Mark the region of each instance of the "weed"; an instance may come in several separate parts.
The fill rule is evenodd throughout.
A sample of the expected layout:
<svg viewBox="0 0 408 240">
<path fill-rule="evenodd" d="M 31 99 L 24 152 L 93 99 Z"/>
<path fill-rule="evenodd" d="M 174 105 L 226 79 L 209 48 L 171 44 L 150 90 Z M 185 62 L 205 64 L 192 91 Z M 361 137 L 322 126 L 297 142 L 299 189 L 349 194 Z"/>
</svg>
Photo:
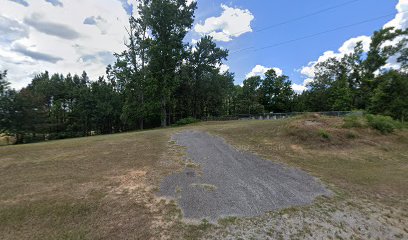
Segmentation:
<svg viewBox="0 0 408 240">
<path fill-rule="evenodd" d="M 195 169 L 200 168 L 200 165 L 199 164 L 192 161 L 187 161 L 186 163 L 186 167 L 189 168 L 191 168 Z"/>
<path fill-rule="evenodd" d="M 343 127 L 348 128 L 361 128 L 365 126 L 366 124 L 365 119 L 361 117 L 353 115 L 352 116 L 348 116 L 344 118 L 344 122 Z"/>
<path fill-rule="evenodd" d="M 366 115 L 367 120 L 370 127 L 379 131 L 383 134 L 387 134 L 392 133 L 397 129 L 401 128 L 401 124 L 390 117 L 389 116 L 373 115 L 370 114 Z"/>
<path fill-rule="evenodd" d="M 220 219 L 218 220 L 218 224 L 224 226 L 231 225 L 236 223 L 238 219 L 237 217 L 225 217 L 227 218 Z"/>
<path fill-rule="evenodd" d="M 214 185 L 208 184 L 197 184 L 195 183 L 190 185 L 193 187 L 199 187 L 207 191 L 214 191 L 218 188 Z"/>
<path fill-rule="evenodd" d="M 199 239 L 204 233 L 208 231 L 209 227 L 210 229 L 212 225 L 210 224 L 208 220 L 204 219 L 203 219 L 199 225 L 187 225 L 187 228 L 185 232 L 184 239 Z"/>
<path fill-rule="evenodd" d="M 322 138 L 326 139 L 330 139 L 331 138 L 330 134 L 323 129 L 321 129 L 319 130 L 319 134 Z"/>
</svg>

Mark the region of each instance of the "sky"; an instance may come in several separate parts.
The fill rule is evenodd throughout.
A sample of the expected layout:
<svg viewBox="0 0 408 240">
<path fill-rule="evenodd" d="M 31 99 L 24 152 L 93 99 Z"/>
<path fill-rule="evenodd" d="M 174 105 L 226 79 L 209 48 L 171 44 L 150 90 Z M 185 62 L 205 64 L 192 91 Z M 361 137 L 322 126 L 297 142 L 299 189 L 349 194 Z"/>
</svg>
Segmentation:
<svg viewBox="0 0 408 240">
<path fill-rule="evenodd" d="M 290 77 L 293 89 L 299 92 L 307 88 L 304 86 L 314 78 L 313 65 L 330 57 L 340 57 L 352 51 L 357 42 L 362 41 L 365 49 L 368 50 L 371 35 L 375 31 L 388 26 L 404 29 L 408 27 L 408 0 L 278 0 L 197 0 L 198 8 L 195 14 L 195 21 L 184 42 L 194 45 L 203 35 L 211 35 L 219 46 L 229 50 L 230 55 L 221 67 L 223 71 L 228 70 L 235 74 L 235 84 L 241 84 L 245 78 L 258 75 L 262 76 L 269 68 L 274 68 L 278 74 L 284 74 Z M 81 73 L 84 69 L 93 80 L 105 74 L 106 66 L 114 62 L 113 53 L 123 51 L 126 38 L 126 28 L 130 14 L 137 15 L 137 0 L 0 0 L 0 70 L 8 70 L 8 79 L 14 88 L 19 89 L 27 85 L 35 75 L 46 70 L 52 73 Z M 395 59 L 391 59 L 386 67 L 398 68 Z"/>
</svg>

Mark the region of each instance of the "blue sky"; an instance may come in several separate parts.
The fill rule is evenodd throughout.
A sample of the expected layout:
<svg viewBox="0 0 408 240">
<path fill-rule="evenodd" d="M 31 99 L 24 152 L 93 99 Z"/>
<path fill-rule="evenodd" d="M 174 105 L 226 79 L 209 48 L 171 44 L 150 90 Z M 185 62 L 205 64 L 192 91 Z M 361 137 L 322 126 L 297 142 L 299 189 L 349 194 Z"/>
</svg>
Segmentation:
<svg viewBox="0 0 408 240">
<path fill-rule="evenodd" d="M 218 44 L 230 50 L 231 54 L 227 63 L 231 71 L 236 73 L 236 83 L 240 83 L 244 80 L 247 73 L 251 71 L 254 66 L 258 64 L 267 67 L 278 67 L 296 83 L 301 84 L 304 78 L 299 70 L 310 62 L 315 60 L 327 50 L 335 51 L 347 40 L 353 37 L 364 35 L 370 36 L 374 31 L 379 29 L 387 22 L 394 18 L 393 16 L 322 35 L 258 51 L 249 50 L 236 53 L 234 51 L 253 46 L 259 48 L 321 32 L 338 27 L 356 23 L 379 16 L 396 13 L 395 7 L 398 1 L 382 0 L 375 0 L 375 4 L 370 0 L 361 0 L 300 20 L 274 27 L 264 31 L 256 32 L 258 30 L 312 13 L 348 2 L 347 0 L 318 0 L 306 1 L 302 0 L 282 1 L 251 1 L 237 0 L 223 2 L 229 6 L 242 9 L 247 9 L 255 16 L 251 24 L 253 32 L 248 32 L 229 42 L 218 42 Z M 198 2 L 197 18 L 195 22 L 199 23 L 212 16 L 219 16 L 222 12 L 220 1 L 212 0 L 203 0 Z"/>
<path fill-rule="evenodd" d="M 204 34 L 212 35 L 219 46 L 230 50 L 230 57 L 221 68 L 236 74 L 236 84 L 240 84 L 247 76 L 260 75 L 270 68 L 274 68 L 279 72 L 289 76 L 293 82 L 295 91 L 305 90 L 305 84 L 313 78 L 313 65 L 330 57 L 340 57 L 349 52 L 358 41 L 363 41 L 365 48 L 369 46 L 371 34 L 386 25 L 405 29 L 408 25 L 408 0 L 283 0 L 258 0 L 254 1 L 242 0 L 198 0 L 195 23 L 184 41 L 194 44 Z M 115 61 L 111 53 L 124 51 L 125 29 L 129 15 L 136 9 L 137 0 L 0 0 L 0 68 L 9 70 L 8 77 L 13 87 L 20 88 L 26 85 L 35 74 L 45 70 L 62 73 L 80 73 L 85 69 L 93 80 L 104 74 L 106 65 Z M 288 41 L 388 14 L 392 14 L 385 18 L 313 37 L 270 48 L 260 50 L 260 48 Z M 258 30 L 339 5 L 340 7 L 261 31 Z"/>
</svg>

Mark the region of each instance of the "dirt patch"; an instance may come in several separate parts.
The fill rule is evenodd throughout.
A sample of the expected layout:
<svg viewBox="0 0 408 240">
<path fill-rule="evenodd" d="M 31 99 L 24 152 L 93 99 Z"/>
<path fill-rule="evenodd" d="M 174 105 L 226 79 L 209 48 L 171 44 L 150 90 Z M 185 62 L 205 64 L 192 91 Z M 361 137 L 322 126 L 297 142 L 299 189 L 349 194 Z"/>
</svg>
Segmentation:
<svg viewBox="0 0 408 240">
<path fill-rule="evenodd" d="M 304 125 L 307 126 L 320 126 L 324 124 L 318 121 L 306 120 L 305 122 L 304 120 Z"/>
<path fill-rule="evenodd" d="M 407 239 L 408 233 L 406 228 L 408 223 L 406 217 L 401 209 L 386 206 L 356 199 L 344 200 L 338 199 L 329 201 L 319 201 L 312 206 L 299 208 L 291 208 L 276 212 L 272 212 L 256 218 L 232 219 L 233 221 L 227 219 L 220 221 L 220 225 L 211 227 L 202 239 L 311 239 Z"/>
</svg>

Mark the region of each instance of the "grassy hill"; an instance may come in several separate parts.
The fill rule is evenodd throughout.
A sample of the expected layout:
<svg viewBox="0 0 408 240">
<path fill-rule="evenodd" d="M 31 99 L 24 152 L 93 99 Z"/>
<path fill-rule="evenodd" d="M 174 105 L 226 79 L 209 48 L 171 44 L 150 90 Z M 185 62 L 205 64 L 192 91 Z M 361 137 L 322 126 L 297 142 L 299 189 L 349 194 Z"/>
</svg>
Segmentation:
<svg viewBox="0 0 408 240">
<path fill-rule="evenodd" d="M 326 221 L 323 216 L 338 212 L 355 220 L 357 224 L 345 221 L 344 225 L 329 220 L 325 223 L 333 232 L 328 235 L 346 238 L 349 233 L 361 238 L 369 238 L 367 232 L 355 230 L 353 226 L 359 224 L 358 219 L 370 230 L 378 230 L 378 236 L 388 236 L 380 226 L 388 226 L 394 238 L 408 236 L 407 214 L 408 180 L 408 132 L 401 129 L 387 136 L 369 128 L 344 128 L 344 119 L 315 116 L 305 116 L 291 119 L 275 121 L 241 121 L 200 123 L 183 127 L 56 141 L 34 144 L 0 147 L 0 234 L 3 239 L 130 239 L 189 238 L 224 236 L 238 236 L 230 234 L 246 234 L 234 229 L 240 226 L 258 228 L 257 223 L 270 223 L 280 219 L 289 225 L 276 229 L 263 229 L 267 235 L 276 238 L 282 235 L 304 237 L 318 231 L 317 222 L 305 225 L 295 221 L 300 216 Z M 300 168 L 321 179 L 336 195 L 330 199 L 321 199 L 311 206 L 286 210 L 251 219 L 227 218 L 218 225 L 211 225 L 205 222 L 198 225 L 189 224 L 182 221 L 182 214 L 174 201 L 157 198 L 154 194 L 164 176 L 183 169 L 184 165 L 182 158 L 185 150 L 170 140 L 172 134 L 185 129 L 196 129 L 220 136 L 239 150 L 254 152 L 266 159 L 281 162 Z M 374 219 L 358 218 L 372 213 Z"/>
</svg>

